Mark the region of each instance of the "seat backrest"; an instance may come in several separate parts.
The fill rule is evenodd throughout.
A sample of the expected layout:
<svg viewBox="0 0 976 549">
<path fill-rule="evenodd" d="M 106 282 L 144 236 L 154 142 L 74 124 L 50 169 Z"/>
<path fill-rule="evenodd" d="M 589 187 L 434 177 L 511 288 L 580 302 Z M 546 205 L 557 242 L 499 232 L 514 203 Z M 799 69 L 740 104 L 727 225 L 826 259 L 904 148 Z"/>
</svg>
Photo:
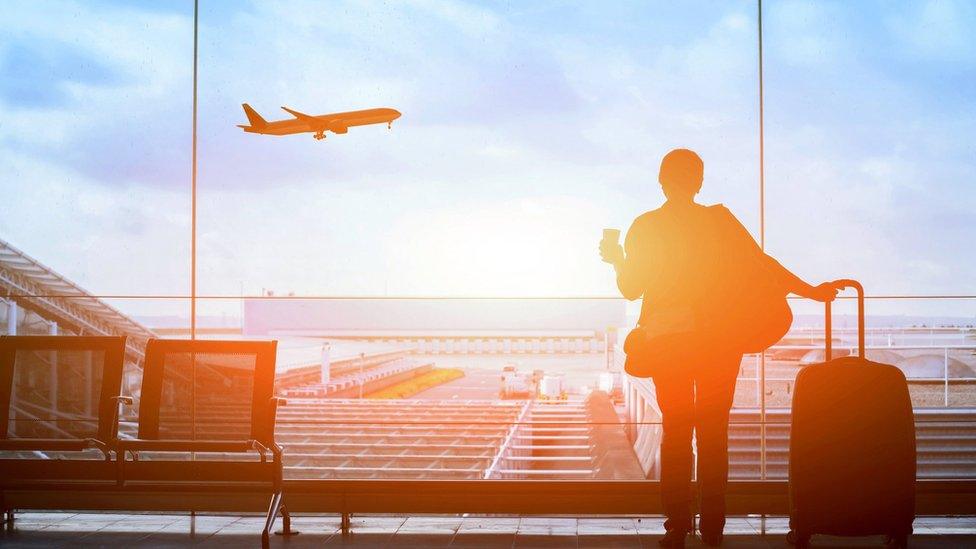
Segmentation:
<svg viewBox="0 0 976 549">
<path fill-rule="evenodd" d="M 237 341 L 150 339 L 147 345 L 139 412 L 139 438 L 159 440 L 241 440 L 254 439 L 266 445 L 273 443 L 276 406 L 272 400 L 275 370 L 276 341 Z"/>
<path fill-rule="evenodd" d="M 118 405 L 117 397 L 120 392 L 126 336 L 110 337 L 66 336 L 0 336 L 0 439 L 77 439 L 94 438 L 108 443 L 117 437 Z"/>
</svg>

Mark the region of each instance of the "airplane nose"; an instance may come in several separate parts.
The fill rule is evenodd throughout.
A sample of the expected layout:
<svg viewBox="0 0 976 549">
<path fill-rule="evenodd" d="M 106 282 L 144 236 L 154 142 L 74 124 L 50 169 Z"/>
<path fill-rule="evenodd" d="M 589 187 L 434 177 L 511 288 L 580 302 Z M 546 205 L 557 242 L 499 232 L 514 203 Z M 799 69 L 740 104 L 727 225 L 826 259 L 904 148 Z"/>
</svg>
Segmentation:
<svg viewBox="0 0 976 549">
<path fill-rule="evenodd" d="M 396 119 L 400 117 L 401 113 L 395 109 L 389 109 L 391 112 L 392 119 Z"/>
</svg>

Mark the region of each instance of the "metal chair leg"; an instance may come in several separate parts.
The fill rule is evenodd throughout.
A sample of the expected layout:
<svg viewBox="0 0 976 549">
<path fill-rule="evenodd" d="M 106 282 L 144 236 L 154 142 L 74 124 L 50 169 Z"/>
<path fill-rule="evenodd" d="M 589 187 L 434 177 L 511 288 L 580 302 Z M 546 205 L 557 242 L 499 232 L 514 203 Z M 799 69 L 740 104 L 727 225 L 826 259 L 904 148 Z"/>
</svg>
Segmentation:
<svg viewBox="0 0 976 549">
<path fill-rule="evenodd" d="M 282 494 L 279 490 L 272 495 L 268 511 L 264 528 L 262 532 L 262 549 L 269 549 L 270 545 L 270 532 L 272 527 L 281 507 Z"/>
<path fill-rule="evenodd" d="M 287 536 L 299 535 L 301 532 L 291 529 L 291 518 L 286 505 L 282 503 L 280 507 L 280 513 L 282 517 L 282 529 L 275 532 L 276 535 Z"/>
</svg>

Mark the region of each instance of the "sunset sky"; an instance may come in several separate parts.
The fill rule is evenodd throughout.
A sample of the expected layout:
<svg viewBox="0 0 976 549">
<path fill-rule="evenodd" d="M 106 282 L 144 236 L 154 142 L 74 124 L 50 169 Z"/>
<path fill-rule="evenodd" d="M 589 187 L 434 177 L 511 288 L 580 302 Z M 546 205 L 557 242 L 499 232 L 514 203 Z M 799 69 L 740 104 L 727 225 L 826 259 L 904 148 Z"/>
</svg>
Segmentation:
<svg viewBox="0 0 976 549">
<path fill-rule="evenodd" d="M 317 295 L 613 295 L 611 270 L 596 255 L 602 227 L 626 228 L 635 216 L 662 203 L 656 171 L 662 155 L 676 146 L 697 150 L 705 161 L 704 203 L 725 202 L 759 238 L 757 26 L 755 2 L 485 3 L 416 0 L 400 2 L 201 2 L 199 86 L 199 292 L 206 294 L 258 293 L 263 288 Z M 873 294 L 976 294 L 976 98 L 976 5 L 970 2 L 765 2 L 766 184 L 766 249 L 812 283 L 829 278 L 858 277 Z M 188 292 L 192 1 L 144 2 L 37 1 L 5 5 L 0 39 L 0 236 L 96 294 L 184 294 Z M 404 113 L 392 129 L 368 125 L 318 143 L 308 135 L 274 137 L 242 133 L 244 101 L 269 119 L 286 118 L 282 105 L 312 114 L 371 107 L 393 107 Z"/>
</svg>

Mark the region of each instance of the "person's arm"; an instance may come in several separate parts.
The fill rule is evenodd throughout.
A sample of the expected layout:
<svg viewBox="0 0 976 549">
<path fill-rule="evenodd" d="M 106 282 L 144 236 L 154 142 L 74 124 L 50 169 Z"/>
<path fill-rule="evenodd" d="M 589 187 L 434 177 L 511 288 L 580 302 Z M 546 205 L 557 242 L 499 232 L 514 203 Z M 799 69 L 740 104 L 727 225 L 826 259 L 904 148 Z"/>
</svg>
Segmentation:
<svg viewBox="0 0 976 549">
<path fill-rule="evenodd" d="M 635 222 L 628 231 L 625 240 L 624 246 L 617 245 L 613 246 L 601 247 L 601 255 L 604 261 L 613 264 L 616 274 L 617 286 L 623 297 L 629 300 L 635 300 L 643 296 L 645 278 L 643 274 L 645 270 L 645 263 L 643 245 Z"/>
<path fill-rule="evenodd" d="M 783 286 L 786 290 L 799 296 L 819 301 L 830 301 L 836 297 L 837 289 L 830 283 L 826 282 L 816 286 L 811 285 L 786 268 L 774 258 L 763 251 L 755 241 L 747 230 L 731 212 L 725 209 L 738 239 L 748 242 L 749 247 L 762 256 L 763 261 L 778 280 L 782 281 Z"/>
<path fill-rule="evenodd" d="M 828 282 L 823 283 L 817 286 L 811 285 L 786 268 L 775 259 L 767 254 L 763 253 L 765 259 L 769 268 L 773 270 L 784 283 L 785 288 L 789 291 L 799 296 L 823 302 L 833 300 L 836 296 L 838 289 Z"/>
</svg>

